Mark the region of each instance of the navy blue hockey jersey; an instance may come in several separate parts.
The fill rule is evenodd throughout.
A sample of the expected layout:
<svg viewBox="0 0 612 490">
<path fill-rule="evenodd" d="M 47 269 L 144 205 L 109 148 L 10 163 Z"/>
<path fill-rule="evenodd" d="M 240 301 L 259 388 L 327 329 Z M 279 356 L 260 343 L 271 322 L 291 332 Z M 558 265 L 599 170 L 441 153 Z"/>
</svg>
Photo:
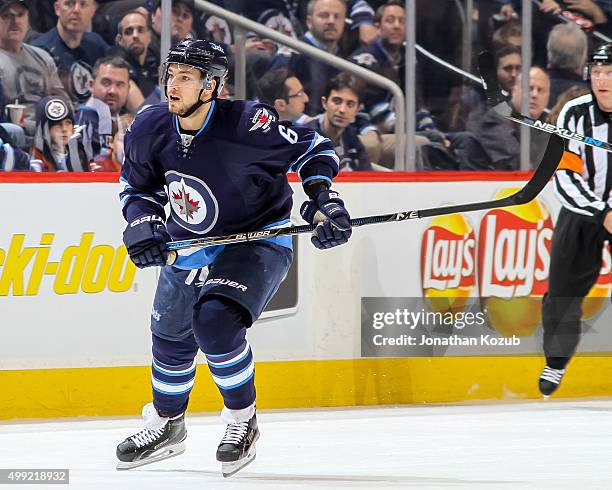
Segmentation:
<svg viewBox="0 0 612 490">
<path fill-rule="evenodd" d="M 210 111 L 201 129 L 195 135 L 181 134 L 177 116 L 169 112 L 165 103 L 149 107 L 138 114 L 125 135 L 125 156 L 121 176 L 124 187 L 121 196 L 124 217 L 129 222 L 140 216 L 154 214 L 165 216 L 163 208 L 169 202 L 171 212 L 167 219 L 168 232 L 176 240 L 258 230 L 288 224 L 292 203 L 292 192 L 286 177 L 288 170 L 296 171 L 303 183 L 316 178 L 331 181 L 338 171 L 339 160 L 330 141 L 311 129 L 283 121 L 279 124 L 277 112 L 269 106 L 248 101 L 217 100 L 212 102 Z M 221 251 L 221 247 L 210 247 L 205 249 L 182 251 L 175 265 L 181 268 L 196 268 L 205 266 Z M 290 237 L 283 237 L 277 243 L 290 247 Z"/>
</svg>

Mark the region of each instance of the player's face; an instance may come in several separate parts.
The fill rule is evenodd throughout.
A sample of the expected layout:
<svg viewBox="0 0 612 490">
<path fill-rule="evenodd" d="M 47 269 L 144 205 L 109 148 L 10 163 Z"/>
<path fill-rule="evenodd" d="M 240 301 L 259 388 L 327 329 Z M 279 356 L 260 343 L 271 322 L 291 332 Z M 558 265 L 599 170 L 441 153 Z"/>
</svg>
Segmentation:
<svg viewBox="0 0 612 490">
<path fill-rule="evenodd" d="M 64 29 L 70 32 L 81 33 L 87 31 L 95 12 L 95 4 L 94 0 L 57 0 L 54 5 L 55 11 L 60 23 Z"/>
<path fill-rule="evenodd" d="M 173 38 L 180 39 L 184 39 L 189 35 L 193 28 L 193 15 L 190 9 L 184 3 L 177 3 L 172 9 L 171 34 Z"/>
<path fill-rule="evenodd" d="M 550 92 L 550 77 L 540 69 L 535 67 L 530 69 L 529 98 L 529 115 L 536 119 L 540 117 L 548 104 Z M 520 111 L 521 103 L 521 96 L 522 92 L 519 77 L 512 93 L 512 103 L 516 111 Z"/>
<path fill-rule="evenodd" d="M 322 97 L 322 104 L 325 111 L 325 116 L 331 125 L 338 129 L 342 129 L 348 126 L 354 119 L 357 114 L 359 107 L 359 99 L 356 93 L 351 88 L 344 88 L 339 90 L 331 90 L 328 98 Z"/>
<path fill-rule="evenodd" d="M 380 24 L 380 37 L 384 43 L 394 46 L 399 46 L 404 42 L 405 36 L 405 13 L 403 8 L 399 6 L 393 5 L 385 8 Z"/>
<path fill-rule="evenodd" d="M 285 111 L 290 119 L 295 119 L 304 113 L 305 105 L 309 100 L 309 98 L 299 80 L 295 77 L 289 77 L 285 82 L 288 94 L 287 98 L 288 100 Z"/>
<path fill-rule="evenodd" d="M 29 18 L 27 9 L 19 4 L 13 4 L 0 15 L 0 41 L 11 43 L 23 41 L 27 33 L 29 25 Z"/>
<path fill-rule="evenodd" d="M 498 78 L 501 86 L 505 91 L 510 91 L 514 88 L 516 81 L 521 69 L 521 56 L 517 54 L 510 54 L 499 59 L 497 71 Z"/>
<path fill-rule="evenodd" d="M 117 43 L 125 48 L 136 56 L 139 56 L 145 53 L 151 41 L 151 36 L 149 28 L 148 29 L 146 18 L 138 14 L 129 14 L 122 20 L 121 27 L 121 31 L 117 36 Z"/>
<path fill-rule="evenodd" d="M 180 115 L 185 113 L 197 102 L 202 90 L 202 75 L 200 70 L 191 66 L 178 64 L 172 64 L 168 67 L 168 71 L 166 83 L 168 100 L 168 107 L 169 111 Z M 202 95 L 202 100 L 209 98 L 214 88 L 214 83 L 212 88 L 204 91 Z"/>
<path fill-rule="evenodd" d="M 606 112 L 612 112 L 612 65 L 592 66 L 590 76 L 592 89 L 600 109 Z"/>
<path fill-rule="evenodd" d="M 72 120 L 68 119 L 64 120 L 49 127 L 51 143 L 54 147 L 60 151 L 64 151 L 68 143 L 70 137 L 74 132 Z"/>
<path fill-rule="evenodd" d="M 339 0 L 319 0 L 314 6 L 312 15 L 307 16 L 307 22 L 308 28 L 317 39 L 326 42 L 335 42 L 339 40 L 343 34 L 346 14 L 346 8 L 343 2 Z"/>
<path fill-rule="evenodd" d="M 96 98 L 103 101 L 108 105 L 112 115 L 117 115 L 125 105 L 127 101 L 129 89 L 129 73 L 127 69 L 115 67 L 111 65 L 103 64 L 100 67 L 92 86 L 92 95 Z"/>
</svg>

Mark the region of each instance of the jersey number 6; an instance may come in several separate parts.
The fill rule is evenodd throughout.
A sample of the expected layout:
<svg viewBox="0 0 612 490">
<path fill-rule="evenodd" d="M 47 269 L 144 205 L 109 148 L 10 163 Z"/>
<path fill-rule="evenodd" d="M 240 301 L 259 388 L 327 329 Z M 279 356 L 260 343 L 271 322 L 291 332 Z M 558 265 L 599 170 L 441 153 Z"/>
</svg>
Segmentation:
<svg viewBox="0 0 612 490">
<path fill-rule="evenodd" d="M 284 126 L 279 124 L 278 127 L 279 132 L 283 138 L 284 138 L 292 144 L 295 144 L 298 140 L 298 136 L 296 132 L 290 128 L 288 128 Z"/>
</svg>

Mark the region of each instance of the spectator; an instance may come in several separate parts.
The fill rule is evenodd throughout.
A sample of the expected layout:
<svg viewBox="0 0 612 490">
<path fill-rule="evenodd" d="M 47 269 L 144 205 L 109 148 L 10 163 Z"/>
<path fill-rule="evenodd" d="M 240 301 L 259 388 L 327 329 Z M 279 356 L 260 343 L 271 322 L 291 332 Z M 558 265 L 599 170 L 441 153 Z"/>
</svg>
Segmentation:
<svg viewBox="0 0 612 490">
<path fill-rule="evenodd" d="M 87 100 L 91 94 L 89 89 L 92 78 L 92 67 L 98 59 L 104 56 L 108 46 L 104 40 L 97 33 L 87 32 L 96 9 L 94 0 L 56 0 L 54 5 L 58 20 L 56 27 L 37 38 L 32 44 L 48 51 L 53 58 L 64 86 L 72 101 L 76 103 Z"/>
<path fill-rule="evenodd" d="M 91 83 L 91 97 L 104 102 L 109 108 L 112 117 L 115 118 L 119 115 L 127 111 L 126 105 L 130 88 L 129 66 L 126 61 L 119 57 L 110 56 L 99 59 L 93 69 L 93 79 Z"/>
<path fill-rule="evenodd" d="M 549 106 L 554 106 L 559 95 L 573 85 L 584 87 L 589 87 L 583 80 L 583 72 L 587 57 L 588 43 L 586 35 L 577 25 L 564 23 L 556 25 L 551 31 L 547 43 L 548 72 L 551 80 L 551 90 Z"/>
<path fill-rule="evenodd" d="M 520 48 L 522 44 L 522 32 L 521 23 L 515 19 L 504 24 L 499 28 L 494 31 L 492 38 L 494 50 L 496 51 L 505 45 L 512 44 Z"/>
<path fill-rule="evenodd" d="M 170 28 L 171 32 L 171 45 L 174 46 L 181 40 L 193 36 L 195 5 L 194 0 L 173 0 L 172 5 L 172 11 Z M 151 53 L 156 59 L 160 59 L 161 35 L 162 25 L 161 0 L 156 0 L 151 17 L 151 25 L 152 27 L 150 49 Z"/>
<path fill-rule="evenodd" d="M 490 163 L 479 170 L 520 170 L 520 126 L 494 112 L 491 108 L 483 117 L 481 127 L 477 137 L 488 156 Z M 545 117 L 545 110 L 548 103 L 550 91 L 550 78 L 542 68 L 534 66 L 529 70 L 530 80 L 530 94 L 529 115 L 535 119 L 541 119 Z M 519 77 L 512 93 L 511 104 L 516 111 L 520 111 L 522 91 Z M 539 141 L 540 132 L 534 131 L 532 135 L 532 150 L 541 152 Z M 536 160 L 532 155 L 532 161 Z"/>
<path fill-rule="evenodd" d="M 307 21 L 308 31 L 304 36 L 304 42 L 333 54 L 339 54 L 339 42 L 344 32 L 346 13 L 346 4 L 341 0 L 309 0 L 307 8 Z M 307 114 L 312 115 L 321 112 L 321 98 L 325 91 L 324 83 L 339 73 L 337 69 L 303 54 L 293 52 L 290 56 L 278 55 L 273 64 L 272 69 L 284 67 L 288 67 L 304 84 L 310 97 L 306 107 Z"/>
<path fill-rule="evenodd" d="M 350 56 L 350 60 L 387 78 L 404 88 L 405 50 L 403 45 L 405 40 L 405 11 L 401 0 L 390 0 L 378 8 L 375 18 L 375 24 L 379 31 L 379 35 L 373 43 L 357 50 Z M 395 113 L 392 107 L 392 94 L 385 89 L 377 86 L 368 86 L 364 100 L 364 104 L 372 122 L 384 133 L 393 132 L 395 125 Z"/>
<path fill-rule="evenodd" d="M 88 166 L 87 162 L 82 162 L 80 158 L 75 161 L 69 161 L 69 141 L 74 132 L 74 115 L 70 102 L 61 98 L 49 97 L 43 97 L 36 106 L 36 132 L 32 154 L 33 158 L 40 160 L 43 172 L 87 170 Z"/>
<path fill-rule="evenodd" d="M 375 40 L 378 34 L 378 30 L 374 24 L 374 11 L 371 5 L 366 0 L 352 0 L 348 2 L 348 17 L 350 21 L 351 31 L 358 30 L 360 42 L 365 45 L 370 44 Z"/>
<path fill-rule="evenodd" d="M 148 20 L 149 12 L 146 7 L 148 0 L 97 0 L 97 6 L 95 14 L 92 20 L 92 31 L 100 34 L 107 44 L 111 45 L 115 43 L 117 32 L 117 25 L 120 20 L 127 12 L 136 10 L 142 13 Z"/>
<path fill-rule="evenodd" d="M 309 99 L 299 79 L 293 75 L 286 68 L 282 68 L 270 71 L 260 80 L 259 87 L 260 95 L 259 100 L 275 108 L 279 115 L 279 120 L 287 120 L 299 124 L 304 122 L 308 118 L 304 114 L 305 105 Z"/>
<path fill-rule="evenodd" d="M 513 44 L 508 44 L 495 51 L 496 67 L 497 76 L 501 88 L 511 94 L 521 70 L 521 49 Z M 467 131 L 476 132 L 478 131 L 483 116 L 487 109 L 484 92 L 480 86 L 477 90 L 471 89 L 464 94 L 462 102 L 462 112 L 461 116 L 465 121 L 465 127 Z"/>
<path fill-rule="evenodd" d="M 268 27 L 295 38 L 302 38 L 306 25 L 304 21 L 307 17 L 307 9 L 303 8 L 308 3 L 295 0 L 259 0 L 257 1 L 244 1 L 242 11 L 244 15 Z M 367 0 L 349 0 L 346 2 L 347 8 L 347 22 L 350 26 L 351 31 L 357 31 L 360 43 L 369 44 L 376 38 L 377 31 L 373 24 L 374 18 L 374 11 Z"/>
<path fill-rule="evenodd" d="M 158 73 L 159 65 L 158 60 L 151 56 L 148 50 L 151 40 L 151 33 L 147 21 L 147 17 L 141 12 L 137 10 L 133 10 L 126 13 L 118 23 L 116 41 L 119 47 L 113 48 L 109 51 L 108 55 L 117 55 L 124 58 L 130 66 L 130 78 L 138 86 L 144 98 L 151 94 L 158 83 Z"/>
<path fill-rule="evenodd" d="M 58 76 L 55 64 L 50 56 L 44 50 L 23 43 L 29 27 L 29 14 L 27 6 L 23 0 L 0 0 L 0 81 L 6 103 L 17 102 L 26 106 L 24 120 L 24 130 L 28 138 L 28 146 L 35 132 L 35 106 L 39 99 L 46 94 L 63 94 L 63 88 Z"/>
<path fill-rule="evenodd" d="M 358 136 L 358 130 L 351 124 L 358 112 L 360 104 L 361 94 L 364 88 L 361 82 L 351 74 L 343 72 L 329 81 L 321 101 L 324 112 L 305 124 L 331 140 L 340 159 L 340 171 L 369 171 L 373 170 L 372 164 L 368 159 L 365 149 Z"/>
<path fill-rule="evenodd" d="M 506 44 L 496 51 L 495 56 L 497 61 L 496 70 L 497 75 L 501 88 L 509 93 L 513 90 L 521 71 L 521 48 L 513 44 Z"/>
<path fill-rule="evenodd" d="M 131 120 L 131 116 L 127 111 L 126 106 L 130 89 L 129 66 L 126 61 L 119 57 L 110 56 L 99 59 L 93 69 L 94 78 L 91 84 L 92 95 L 85 105 L 80 106 L 76 116 L 76 122 L 80 129 L 79 136 L 86 151 L 87 159 L 94 162 L 91 167 L 92 170 L 113 171 L 120 169 L 123 135 Z"/>
<path fill-rule="evenodd" d="M 0 123 L 0 172 L 19 171 L 27 171 L 31 169 L 29 155 L 11 141 L 11 137 L 6 130 L 4 125 Z"/>
</svg>

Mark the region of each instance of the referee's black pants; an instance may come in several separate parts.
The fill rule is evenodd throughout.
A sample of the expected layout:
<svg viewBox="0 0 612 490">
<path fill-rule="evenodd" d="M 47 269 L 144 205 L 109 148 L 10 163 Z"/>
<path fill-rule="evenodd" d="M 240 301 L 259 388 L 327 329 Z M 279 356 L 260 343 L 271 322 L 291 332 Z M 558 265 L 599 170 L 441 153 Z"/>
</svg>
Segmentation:
<svg viewBox="0 0 612 490">
<path fill-rule="evenodd" d="M 548 287 L 548 291 L 543 300 L 543 327 L 544 331 L 543 346 L 548 366 L 557 369 L 564 369 L 575 351 L 580 338 L 581 328 L 582 304 L 585 297 L 598 278 L 602 265 L 602 250 L 605 240 L 610 239 L 610 235 L 602 225 L 586 217 L 562 208 L 553 233 Z"/>
</svg>

